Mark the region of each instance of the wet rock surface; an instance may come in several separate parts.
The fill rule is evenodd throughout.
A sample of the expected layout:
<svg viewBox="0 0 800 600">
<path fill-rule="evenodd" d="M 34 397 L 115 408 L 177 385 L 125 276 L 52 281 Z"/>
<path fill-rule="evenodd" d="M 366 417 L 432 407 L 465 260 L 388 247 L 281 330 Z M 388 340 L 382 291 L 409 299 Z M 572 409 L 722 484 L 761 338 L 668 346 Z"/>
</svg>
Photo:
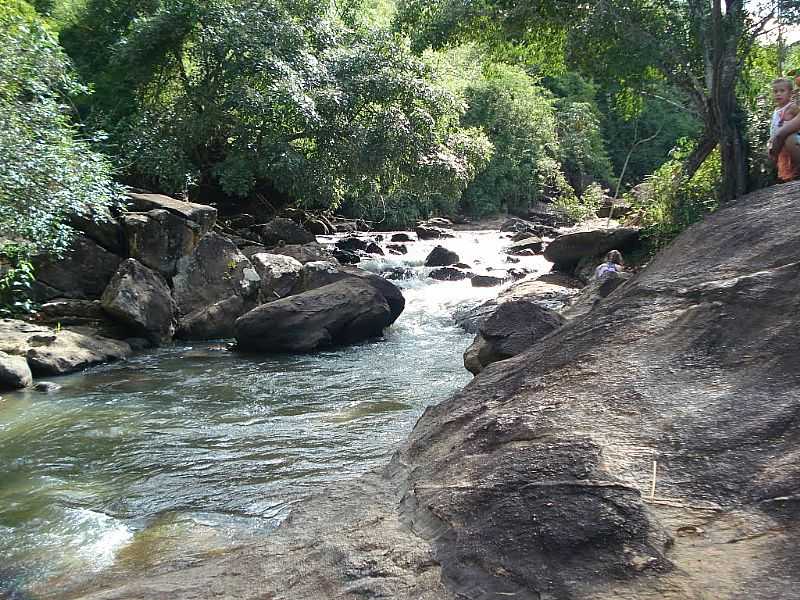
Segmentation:
<svg viewBox="0 0 800 600">
<path fill-rule="evenodd" d="M 131 348 L 126 342 L 105 338 L 89 327 L 79 327 L 59 330 L 18 320 L 0 319 L 0 351 L 12 355 L 24 357 L 34 376 L 60 375 L 76 371 L 98 363 L 109 362 L 128 356 L 131 352 Z"/>
<path fill-rule="evenodd" d="M 795 598 L 800 581 L 797 528 L 800 523 L 800 467 L 796 458 L 800 450 L 800 351 L 797 330 L 800 283 L 800 184 L 787 184 L 748 196 L 692 227 L 638 275 L 598 305 L 589 316 L 574 320 L 519 355 L 489 366 L 455 397 L 427 410 L 404 445 L 384 471 L 333 487 L 306 503 L 270 538 L 224 557 L 208 557 L 195 564 L 160 565 L 158 572 L 132 580 L 109 579 L 87 598 L 352 598 L 375 597 L 473 600 L 506 597 L 527 599 L 658 600 L 767 600 Z"/>
</svg>

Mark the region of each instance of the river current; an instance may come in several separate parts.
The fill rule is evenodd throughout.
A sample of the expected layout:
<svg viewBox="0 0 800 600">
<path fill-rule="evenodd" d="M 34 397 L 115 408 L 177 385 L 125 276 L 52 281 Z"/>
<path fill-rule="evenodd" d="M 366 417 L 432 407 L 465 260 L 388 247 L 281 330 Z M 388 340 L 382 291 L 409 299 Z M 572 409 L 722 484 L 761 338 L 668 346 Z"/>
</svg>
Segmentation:
<svg viewBox="0 0 800 600">
<path fill-rule="evenodd" d="M 396 266 L 412 268 L 414 277 L 398 282 L 406 299 L 406 310 L 381 340 L 307 355 L 244 356 L 228 351 L 225 342 L 180 343 L 140 353 L 124 361 L 53 380 L 62 387 L 49 394 L 26 391 L 4 395 L 0 401 L 0 598 L 32 599 L 107 569 L 130 570 L 167 560 L 226 548 L 252 536 L 267 535 L 289 512 L 294 503 L 334 481 L 354 477 L 385 462 L 406 436 L 425 407 L 445 399 L 470 380 L 461 358 L 472 338 L 454 325 L 453 311 L 495 296 L 500 288 L 473 288 L 468 281 L 438 282 L 426 277 L 425 258 L 437 241 L 408 243 L 409 254 L 364 261 L 360 266 L 379 273 Z M 507 265 L 501 248 L 509 242 L 496 231 L 458 232 L 456 239 L 441 241 L 479 274 L 517 266 L 544 273 L 550 266 L 540 257 L 524 257 L 519 265 Z"/>
</svg>

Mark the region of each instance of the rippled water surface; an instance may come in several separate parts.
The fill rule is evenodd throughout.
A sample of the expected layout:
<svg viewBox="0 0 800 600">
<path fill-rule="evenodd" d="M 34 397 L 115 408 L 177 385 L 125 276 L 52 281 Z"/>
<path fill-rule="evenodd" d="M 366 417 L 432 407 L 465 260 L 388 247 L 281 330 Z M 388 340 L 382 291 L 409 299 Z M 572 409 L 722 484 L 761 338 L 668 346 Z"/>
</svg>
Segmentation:
<svg viewBox="0 0 800 600">
<path fill-rule="evenodd" d="M 407 309 L 382 340 L 304 356 L 243 356 L 227 351 L 223 343 L 180 344 L 140 354 L 126 361 L 58 379 L 62 389 L 47 395 L 30 391 L 6 395 L 0 403 L 0 596 L 25 598 L 50 584 L 66 584 L 106 567 L 156 563 L 161 558 L 224 546 L 242 537 L 263 534 L 285 517 L 294 502 L 332 481 L 353 477 L 386 460 L 427 405 L 440 401 L 469 381 L 461 357 L 471 338 L 452 324 L 453 309 L 497 295 L 498 289 L 475 289 L 467 282 L 433 282 L 421 265 L 435 242 L 408 243 L 409 255 L 376 260 L 362 266 L 378 272 L 392 266 L 413 267 L 417 276 L 402 283 Z M 495 232 L 471 232 L 443 243 L 480 272 L 488 266 L 506 266 L 499 248 L 507 242 Z M 543 271 L 547 264 L 535 256 L 522 265 Z"/>
</svg>

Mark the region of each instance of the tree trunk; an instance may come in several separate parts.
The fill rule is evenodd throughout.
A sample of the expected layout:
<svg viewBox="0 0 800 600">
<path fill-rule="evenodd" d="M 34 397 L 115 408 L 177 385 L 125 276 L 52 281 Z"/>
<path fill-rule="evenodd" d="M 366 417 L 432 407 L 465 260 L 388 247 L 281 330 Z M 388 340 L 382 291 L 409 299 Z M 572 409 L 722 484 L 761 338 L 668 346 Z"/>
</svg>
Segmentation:
<svg viewBox="0 0 800 600">
<path fill-rule="evenodd" d="M 716 131 L 716 127 L 707 122 L 704 133 L 692 152 L 684 161 L 681 171 L 678 174 L 678 179 L 687 181 L 693 177 L 696 172 L 718 144 L 718 137 Z"/>
</svg>

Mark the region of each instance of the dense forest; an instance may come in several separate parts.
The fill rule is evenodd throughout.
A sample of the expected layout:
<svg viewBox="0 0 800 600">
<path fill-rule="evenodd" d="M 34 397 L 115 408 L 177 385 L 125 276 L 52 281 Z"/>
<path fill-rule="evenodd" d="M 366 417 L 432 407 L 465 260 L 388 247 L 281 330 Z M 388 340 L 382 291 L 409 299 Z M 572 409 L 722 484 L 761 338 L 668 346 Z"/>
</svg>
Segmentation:
<svg viewBox="0 0 800 600">
<path fill-rule="evenodd" d="M 753 3 L 687 0 L 666 3 L 649 0 L 617 0 L 590 5 L 572 1 L 455 0 L 207 0 L 6 0 L 0 8 L 0 232 L 7 257 L 64 249 L 73 217 L 98 218 L 118 206 L 125 185 L 214 204 L 226 215 L 257 202 L 276 211 L 289 206 L 362 218 L 383 229 L 401 227 L 428 216 L 460 213 L 476 216 L 522 211 L 536 201 L 553 202 L 576 217 L 593 211 L 604 195 L 625 198 L 657 247 L 726 200 L 775 181 L 764 150 L 771 108 L 769 81 L 796 64 L 799 54 L 781 35 L 796 18 L 797 2 Z"/>
</svg>

